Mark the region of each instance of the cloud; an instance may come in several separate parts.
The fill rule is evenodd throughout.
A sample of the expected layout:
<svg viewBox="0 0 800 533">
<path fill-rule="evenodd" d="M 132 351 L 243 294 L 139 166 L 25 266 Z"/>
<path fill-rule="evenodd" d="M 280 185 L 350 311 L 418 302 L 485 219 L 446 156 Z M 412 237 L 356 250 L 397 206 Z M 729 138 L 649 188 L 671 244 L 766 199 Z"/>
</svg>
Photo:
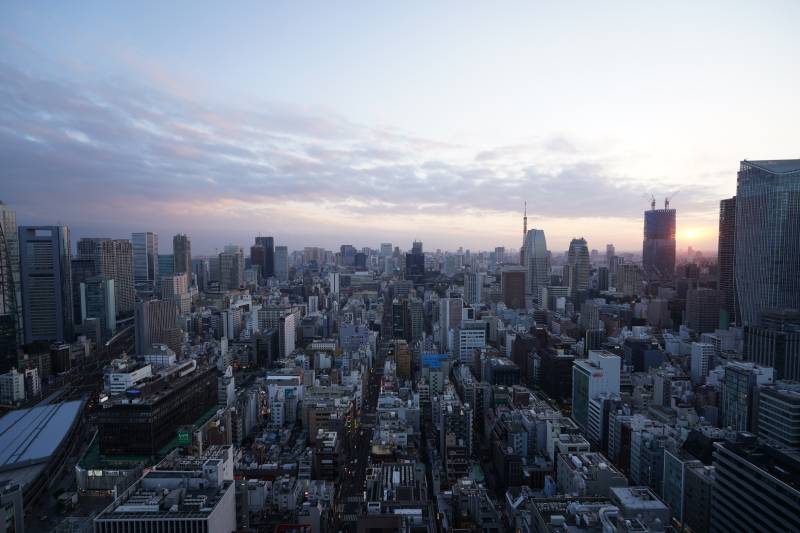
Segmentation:
<svg viewBox="0 0 800 533">
<path fill-rule="evenodd" d="M 648 184 L 646 189 L 632 177 L 613 174 L 607 157 L 585 144 L 558 134 L 511 146 L 470 147 L 410 136 L 387 128 L 371 128 L 321 110 L 272 104 L 226 109 L 204 105 L 187 97 L 173 79 L 148 67 L 150 85 L 120 79 L 94 84 L 37 76 L 0 63 L 0 176 L 4 198 L 44 224 L 60 217 L 89 227 L 89 216 L 99 227 L 139 227 L 146 218 L 157 214 L 194 225 L 232 212 L 203 210 L 209 203 L 243 206 L 253 202 L 276 215 L 291 204 L 297 217 L 306 209 L 323 210 L 342 219 L 389 217 L 419 216 L 447 228 L 455 215 L 502 216 L 519 212 L 524 201 L 533 220 L 581 218 L 640 217 L 645 204 L 644 193 L 670 190 L 665 184 Z M 708 212 L 712 205 L 702 199 L 715 196 L 700 184 L 683 189 L 681 202 L 688 211 Z"/>
</svg>

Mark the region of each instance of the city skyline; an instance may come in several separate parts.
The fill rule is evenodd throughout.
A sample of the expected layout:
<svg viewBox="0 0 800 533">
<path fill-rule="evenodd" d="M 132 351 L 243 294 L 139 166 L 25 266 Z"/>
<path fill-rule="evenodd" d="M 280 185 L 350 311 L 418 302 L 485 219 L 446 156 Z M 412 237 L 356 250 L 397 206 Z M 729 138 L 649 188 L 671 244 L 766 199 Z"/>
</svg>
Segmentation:
<svg viewBox="0 0 800 533">
<path fill-rule="evenodd" d="M 0 26 L 0 120 L 0 159 L 6 162 L 4 201 L 16 208 L 20 224 L 65 224 L 76 239 L 101 234 L 122 238 L 139 231 L 191 235 L 198 254 L 208 254 L 230 241 L 244 246 L 256 234 L 270 234 L 294 249 L 310 244 L 332 248 L 345 241 L 374 246 L 382 240 L 405 243 L 420 238 L 432 249 L 457 246 L 474 249 L 518 246 L 523 202 L 527 201 L 531 227 L 544 229 L 553 250 L 567 250 L 571 238 L 584 237 L 593 249 L 612 242 L 621 250 L 639 250 L 642 239 L 641 216 L 653 194 L 659 203 L 676 193 L 678 249 L 716 250 L 719 200 L 734 194 L 739 160 L 797 157 L 790 131 L 800 117 L 787 88 L 796 86 L 797 74 L 790 61 L 798 47 L 789 22 L 797 5 L 774 3 L 775 9 L 698 7 L 687 3 L 661 10 L 631 5 L 618 12 L 587 5 L 585 19 L 555 7 L 513 6 L 488 14 L 479 6 L 465 6 L 451 24 L 452 5 L 431 6 L 412 15 L 374 7 L 348 16 L 322 4 L 312 18 L 292 6 L 275 5 L 266 10 L 244 4 L 224 12 L 201 7 L 186 21 L 179 6 L 142 11 L 86 5 L 67 13 L 59 7 L 32 12 L 19 5 L 4 4 Z M 596 21 L 612 19 L 617 31 L 594 40 Z M 214 29 L 219 20 L 236 19 L 238 31 Z M 759 101 L 758 110 L 737 104 L 742 101 Z M 739 77 L 740 66 L 747 65 L 749 77 Z M 770 116 L 770 129 L 760 127 L 764 116 Z"/>
</svg>

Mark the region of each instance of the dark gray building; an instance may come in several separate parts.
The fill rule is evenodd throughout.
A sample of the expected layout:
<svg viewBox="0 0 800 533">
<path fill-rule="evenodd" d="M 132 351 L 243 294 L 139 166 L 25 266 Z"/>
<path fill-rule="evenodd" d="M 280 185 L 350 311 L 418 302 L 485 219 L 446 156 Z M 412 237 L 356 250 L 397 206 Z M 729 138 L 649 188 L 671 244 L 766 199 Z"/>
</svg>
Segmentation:
<svg viewBox="0 0 800 533">
<path fill-rule="evenodd" d="M 722 317 L 723 326 L 727 323 L 739 323 L 741 319 L 739 315 L 734 271 L 735 263 L 736 228 L 736 196 L 721 200 L 720 205 L 718 245 L 718 288 L 721 294 L 721 309 L 724 313 Z"/>
<path fill-rule="evenodd" d="M 70 246 L 69 229 L 65 226 L 21 226 L 19 231 L 21 278 L 23 309 L 24 337 L 26 344 L 36 341 L 48 341 L 71 342 L 73 335 L 73 310 L 70 256 Z"/>
<path fill-rule="evenodd" d="M 797 451 L 784 450 L 766 445 L 760 445 L 753 434 L 740 434 L 738 442 L 715 442 L 714 463 L 716 478 L 712 499 L 710 532 L 717 533 L 739 531 L 758 532 L 762 533 L 800 531 L 800 456 Z"/>
<path fill-rule="evenodd" d="M 675 236 L 676 230 L 676 209 L 655 209 L 655 200 L 650 211 L 645 211 L 644 216 L 643 264 L 644 278 L 649 282 L 669 282 L 674 278 L 675 268 L 676 246 Z"/>
<path fill-rule="evenodd" d="M 735 280 L 739 306 L 743 324 L 755 325 L 762 311 L 773 308 L 789 308 L 800 309 L 800 159 L 795 160 L 742 161 L 738 175 L 736 210 Z"/>
</svg>

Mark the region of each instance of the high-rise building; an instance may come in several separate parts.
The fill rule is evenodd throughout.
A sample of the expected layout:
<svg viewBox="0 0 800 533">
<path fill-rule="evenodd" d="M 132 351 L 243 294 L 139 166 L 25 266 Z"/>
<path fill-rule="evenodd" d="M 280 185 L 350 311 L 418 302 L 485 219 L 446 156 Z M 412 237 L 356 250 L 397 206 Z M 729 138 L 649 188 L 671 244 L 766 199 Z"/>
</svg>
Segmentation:
<svg viewBox="0 0 800 533">
<path fill-rule="evenodd" d="M 234 245 L 228 245 L 223 252 L 219 254 L 220 274 L 220 282 L 222 290 L 232 290 L 239 289 L 244 283 L 244 259 L 242 250 L 238 247 Z"/>
<path fill-rule="evenodd" d="M 453 346 L 452 335 L 461 323 L 462 316 L 463 300 L 460 298 L 442 298 L 439 302 L 439 344 L 441 352 L 446 352 L 452 350 Z"/>
<path fill-rule="evenodd" d="M 800 488 L 797 483 L 800 478 L 800 462 L 796 454 L 780 448 L 759 444 L 753 436 L 740 435 L 740 442 L 716 442 L 714 453 L 715 480 L 712 496 L 710 528 L 711 533 L 726 533 L 734 531 L 761 532 L 777 532 L 800 531 Z"/>
<path fill-rule="evenodd" d="M 619 263 L 616 269 L 615 280 L 615 287 L 617 291 L 629 296 L 636 296 L 642 293 L 642 270 L 638 265 L 630 263 Z"/>
<path fill-rule="evenodd" d="M 742 161 L 738 175 L 735 223 L 735 285 L 738 297 L 738 303 L 743 324 L 756 324 L 760 312 L 772 308 L 787 308 L 800 309 L 800 159 L 794 160 L 759 161 Z"/>
<path fill-rule="evenodd" d="M 256 237 L 255 242 L 256 246 L 261 246 L 263 249 L 263 260 L 261 272 L 264 279 L 266 279 L 275 276 L 275 263 L 274 238 L 270 236 L 271 237 Z"/>
<path fill-rule="evenodd" d="M 459 361 L 466 365 L 472 365 L 476 350 L 483 350 L 486 346 L 486 323 L 482 320 L 462 320 L 460 325 L 456 331 L 454 338 L 454 360 Z"/>
<path fill-rule="evenodd" d="M 132 234 L 134 281 L 138 284 L 149 284 L 151 288 L 155 286 L 159 272 L 158 263 L 158 234 L 151 232 L 138 232 Z"/>
<path fill-rule="evenodd" d="M 784 309 L 762 311 L 758 324 L 744 327 L 744 355 L 745 359 L 763 366 L 774 368 L 777 379 L 788 380 L 800 380 L 800 311 Z"/>
<path fill-rule="evenodd" d="M 685 322 L 689 328 L 698 334 L 713 332 L 719 328 L 720 299 L 720 295 L 719 291 L 713 289 L 700 287 L 702 288 L 688 289 L 686 297 L 686 318 Z"/>
<path fill-rule="evenodd" d="M 207 284 L 210 282 L 209 277 L 210 265 L 208 259 L 193 259 L 192 262 L 194 277 L 195 277 L 198 289 L 204 293 L 207 289 Z"/>
<path fill-rule="evenodd" d="M 758 410 L 758 436 L 767 441 L 782 446 L 800 451 L 800 383 L 793 381 L 777 381 L 774 386 L 761 387 L 759 391 Z"/>
<path fill-rule="evenodd" d="M 606 247 L 606 260 L 607 266 L 611 267 L 612 260 L 615 256 L 616 255 L 615 248 L 614 244 L 607 244 Z"/>
<path fill-rule="evenodd" d="M 102 275 L 90 277 L 79 284 L 81 307 L 81 324 L 85 323 L 87 319 L 97 319 L 99 326 L 100 338 L 95 338 L 97 334 L 88 327 L 84 333 L 95 342 L 97 346 L 101 346 L 116 333 L 116 312 L 114 280 Z"/>
<path fill-rule="evenodd" d="M 404 379 L 411 379 L 411 352 L 407 343 L 405 340 L 395 339 L 392 344 L 396 367 L 397 377 Z"/>
<path fill-rule="evenodd" d="M 526 282 L 526 287 L 527 293 L 532 295 L 534 299 L 538 302 L 541 288 L 548 285 L 550 280 L 550 262 L 549 253 L 547 249 L 544 231 L 539 229 L 532 229 L 527 232 L 524 249 L 525 250 Z"/>
<path fill-rule="evenodd" d="M 643 265 L 644 277 L 647 282 L 668 282 L 674 279 L 676 250 L 676 210 L 668 208 L 668 200 L 665 202 L 665 209 L 655 209 L 655 200 L 653 200 L 651 210 L 645 211 L 644 216 Z"/>
<path fill-rule="evenodd" d="M 174 352 L 180 356 L 183 352 L 182 348 L 183 342 L 183 332 L 177 325 L 178 309 L 174 301 L 158 300 L 137 302 L 135 318 L 135 345 L 136 353 L 142 355 L 147 353 L 153 343 L 165 344 Z"/>
<path fill-rule="evenodd" d="M 712 344 L 705 343 L 693 342 L 691 350 L 691 362 L 690 366 L 692 383 L 696 385 L 700 385 L 704 384 L 714 357 L 715 349 Z"/>
<path fill-rule="evenodd" d="M 509 266 L 502 269 L 501 276 L 501 287 L 504 304 L 511 309 L 525 309 L 525 286 L 526 270 L 522 267 L 517 267 Z"/>
<path fill-rule="evenodd" d="M 480 304 L 481 302 L 483 279 L 483 274 L 478 272 L 466 272 L 464 278 L 464 301 L 469 305 L 473 305 Z"/>
<path fill-rule="evenodd" d="M 381 243 L 380 252 L 380 256 L 383 257 L 390 257 L 392 254 L 392 243 Z"/>
<path fill-rule="evenodd" d="M 163 277 L 161 281 L 161 299 L 166 300 L 173 301 L 178 308 L 179 314 L 188 314 L 191 310 L 191 296 L 187 287 L 187 273 L 181 273 Z"/>
<path fill-rule="evenodd" d="M 567 256 L 567 263 L 569 267 L 569 279 L 566 279 L 562 282 L 569 287 L 571 296 L 575 297 L 578 293 L 588 289 L 589 282 L 590 260 L 588 246 L 585 239 L 581 238 L 571 240 Z"/>
<path fill-rule="evenodd" d="M 718 288 L 721 294 L 721 304 L 723 329 L 727 329 L 726 324 L 740 322 L 738 310 L 734 269 L 735 265 L 736 223 L 736 196 L 721 200 L 720 205 L 718 243 Z"/>
<path fill-rule="evenodd" d="M 5 372 L 14 366 L 17 356 L 18 347 L 24 343 L 24 334 L 22 324 L 22 314 L 23 310 L 21 296 L 18 232 L 16 224 L 16 213 L 0 201 L 0 372 Z"/>
<path fill-rule="evenodd" d="M 586 430 L 589 424 L 589 401 L 604 393 L 620 393 L 621 362 L 620 357 L 604 350 L 590 350 L 587 359 L 581 359 L 573 361 L 572 374 L 572 417 L 579 426 Z"/>
<path fill-rule="evenodd" d="M 103 275 L 113 280 L 116 293 L 115 297 L 117 308 L 117 316 L 129 316 L 133 311 L 136 298 L 135 293 L 133 269 L 133 246 L 131 241 L 118 239 L 100 238 L 82 238 L 77 242 L 78 259 L 92 259 L 95 263 L 95 272 L 99 275 Z"/>
<path fill-rule="evenodd" d="M 69 229 L 65 226 L 20 226 L 19 231 L 19 240 L 24 333 L 25 344 L 37 341 L 49 341 L 72 342 L 73 309 L 70 258 L 70 246 Z"/>
<path fill-rule="evenodd" d="M 184 234 L 178 234 L 173 237 L 173 250 L 174 272 L 176 274 L 186 273 L 187 288 L 191 285 L 192 273 L 191 242 L 189 237 Z"/>
<path fill-rule="evenodd" d="M 276 246 L 274 253 L 274 273 L 276 278 L 280 281 L 288 281 L 289 268 L 288 255 L 288 248 L 285 246 Z"/>
<path fill-rule="evenodd" d="M 418 283 L 423 280 L 425 273 L 425 257 L 423 251 L 423 243 L 415 240 L 412 245 L 412 249 L 410 253 L 406 254 L 405 259 L 405 279 Z"/>
<path fill-rule="evenodd" d="M 725 367 L 723 380 L 721 405 L 722 427 L 728 427 L 736 431 L 753 431 L 753 423 L 755 416 L 755 407 L 757 390 L 759 386 L 771 385 L 774 381 L 774 372 L 772 368 L 759 366 L 745 362 L 732 362 Z"/>
</svg>

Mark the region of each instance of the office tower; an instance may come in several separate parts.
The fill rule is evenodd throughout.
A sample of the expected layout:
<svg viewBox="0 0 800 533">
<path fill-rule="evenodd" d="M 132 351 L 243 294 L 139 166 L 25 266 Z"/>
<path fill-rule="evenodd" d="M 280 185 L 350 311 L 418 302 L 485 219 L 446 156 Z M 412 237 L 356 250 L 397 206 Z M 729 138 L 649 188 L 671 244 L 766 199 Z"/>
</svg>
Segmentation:
<svg viewBox="0 0 800 533">
<path fill-rule="evenodd" d="M 174 256 L 171 254 L 159 254 L 158 257 L 158 272 L 157 283 L 160 288 L 160 279 L 166 276 L 170 276 L 174 274 Z"/>
<path fill-rule="evenodd" d="M 90 328 L 86 328 L 83 332 L 100 347 L 116 333 L 116 310 L 114 280 L 102 275 L 90 277 L 79 284 L 81 307 L 81 324 L 85 324 L 88 319 L 97 319 L 99 326 L 100 338 L 97 338 L 97 333 Z"/>
<path fill-rule="evenodd" d="M 780 310 L 768 310 L 761 312 L 758 324 L 744 327 L 744 355 L 745 359 L 763 366 L 774 368 L 776 379 L 789 380 L 800 380 L 800 311 L 785 309 Z"/>
<path fill-rule="evenodd" d="M 285 246 L 276 246 L 274 252 L 274 266 L 275 276 L 278 280 L 283 282 L 288 281 L 289 268 L 288 255 L 288 248 Z"/>
<path fill-rule="evenodd" d="M 742 323 L 746 325 L 756 324 L 760 312 L 772 308 L 787 308 L 800 309 L 800 159 L 776 161 L 742 161 L 738 175 L 735 223 L 735 283 Z"/>
<path fill-rule="evenodd" d="M 328 275 L 328 281 L 330 293 L 338 296 L 340 289 L 340 274 L 337 272 L 329 272 Z"/>
<path fill-rule="evenodd" d="M 266 252 L 264 246 L 256 244 L 250 247 L 250 261 L 252 268 L 256 269 L 257 267 L 259 273 L 260 279 L 264 280 L 265 256 Z"/>
<path fill-rule="evenodd" d="M 604 350 L 590 350 L 587 359 L 574 360 L 572 370 L 572 418 L 585 431 L 589 425 L 589 402 L 601 394 L 606 393 L 620 394 L 621 358 Z"/>
<path fill-rule="evenodd" d="M 606 262 L 607 266 L 611 266 L 612 259 L 614 258 L 616 254 L 615 252 L 615 248 L 614 244 L 607 244 L 606 247 Z"/>
<path fill-rule="evenodd" d="M 226 290 L 232 290 L 239 289 L 244 283 L 244 259 L 242 250 L 238 247 L 234 245 L 228 245 L 223 252 L 219 254 L 220 274 L 220 279 L 221 289 Z"/>
<path fill-rule="evenodd" d="M 173 236 L 173 250 L 174 272 L 176 274 L 187 273 L 186 281 L 188 282 L 187 289 L 191 284 L 192 274 L 191 243 L 190 239 L 187 235 L 181 234 Z"/>
<path fill-rule="evenodd" d="M 158 234 L 151 232 L 138 232 L 132 234 L 134 280 L 136 284 L 144 284 L 154 288 L 159 273 L 158 262 Z"/>
<path fill-rule="evenodd" d="M 569 286 L 570 294 L 574 298 L 578 293 L 588 289 L 590 262 L 588 247 L 585 239 L 581 238 L 579 239 L 572 239 L 569 247 L 567 261 L 569 268 L 569 279 L 563 281 L 563 284 Z"/>
<path fill-rule="evenodd" d="M 622 263 L 617 266 L 615 284 L 615 289 L 627 296 L 636 296 L 642 293 L 642 271 L 638 265 L 627 263 Z"/>
<path fill-rule="evenodd" d="M 408 344 L 405 340 L 395 339 L 392 343 L 392 347 L 396 364 L 396 369 L 397 377 L 404 379 L 411 379 L 411 353 Z"/>
<path fill-rule="evenodd" d="M 483 274 L 476 272 L 467 272 L 464 277 L 464 301 L 469 305 L 476 305 L 481 303 L 483 279 Z"/>
<path fill-rule="evenodd" d="M 694 385 L 700 385 L 704 384 L 713 360 L 715 352 L 715 347 L 711 344 L 705 343 L 693 342 L 691 350 L 691 359 L 690 364 L 691 372 L 691 380 Z"/>
<path fill-rule="evenodd" d="M 454 338 L 454 360 L 471 366 L 474 359 L 476 350 L 482 351 L 486 346 L 486 323 L 481 320 L 462 320 L 455 333 Z"/>
<path fill-rule="evenodd" d="M 350 267 L 354 266 L 355 262 L 355 256 L 357 252 L 356 248 L 351 244 L 340 245 L 339 261 L 341 266 Z"/>
<path fill-rule="evenodd" d="M 116 293 L 115 297 L 117 308 L 117 316 L 127 316 L 133 311 L 135 302 L 135 294 L 133 268 L 133 247 L 131 241 L 105 238 L 82 238 L 77 243 L 78 259 L 92 259 L 95 263 L 95 272 L 99 275 L 103 275 L 113 280 Z"/>
<path fill-rule="evenodd" d="M 419 283 L 424 279 L 425 269 L 425 259 L 423 251 L 423 243 L 415 240 L 412 245 L 412 249 L 410 253 L 406 254 L 405 259 L 406 264 L 405 273 L 405 279 L 413 281 L 415 283 Z"/>
<path fill-rule="evenodd" d="M 182 348 L 183 342 L 183 332 L 177 325 L 178 310 L 176 305 L 173 301 L 159 300 L 151 300 L 147 301 L 137 302 L 135 318 L 135 348 L 137 354 L 144 355 L 149 351 L 152 344 L 157 343 L 165 344 L 180 357 L 183 352 Z"/>
<path fill-rule="evenodd" d="M 494 258 L 495 256 L 495 264 L 500 265 L 504 263 L 505 261 L 505 248 L 503 247 L 495 247 Z"/>
<path fill-rule="evenodd" d="M 758 435 L 765 441 L 796 450 L 800 450 L 800 383 L 793 381 L 777 381 L 774 386 L 761 387 L 759 391 L 758 404 Z"/>
<path fill-rule="evenodd" d="M 543 230 L 536 229 L 532 229 L 527 232 L 525 242 L 525 246 L 526 286 L 527 293 L 532 295 L 534 299 L 538 302 L 540 295 L 540 289 L 548 285 L 550 280 L 550 264 L 549 253 L 547 249 L 545 235 Z"/>
<path fill-rule="evenodd" d="M 263 261 L 261 273 L 263 278 L 266 279 L 275 276 L 274 255 L 274 237 L 256 237 L 255 242 L 256 246 L 260 246 L 264 249 L 263 257 Z"/>
<path fill-rule="evenodd" d="M 650 210 L 644 213 L 643 269 L 645 280 L 649 282 L 668 282 L 673 279 L 675 270 L 675 260 L 676 210 L 668 209 L 669 201 L 665 200 L 665 209 L 655 209 L 655 199 L 653 199 Z"/>
<path fill-rule="evenodd" d="M 166 300 L 173 301 L 178 308 L 178 312 L 182 315 L 187 314 L 191 311 L 191 296 L 188 289 L 187 279 L 188 273 L 181 273 L 163 277 L 161 281 L 161 299 Z"/>
<path fill-rule="evenodd" d="M 519 251 L 520 255 L 519 262 L 521 266 L 526 266 L 527 254 L 528 254 L 527 249 L 528 230 L 527 229 L 527 203 L 525 200 L 524 205 L 523 227 L 522 238 L 522 244 Z"/>
<path fill-rule="evenodd" d="M 24 335 L 26 345 L 35 341 L 48 341 L 71 342 L 73 319 L 69 229 L 64 226 L 20 226 L 19 231 L 19 239 Z"/>
<path fill-rule="evenodd" d="M 73 304 L 73 318 L 76 325 L 82 323 L 81 298 L 81 294 L 80 285 L 89 279 L 99 274 L 96 269 L 95 261 L 91 259 L 80 259 L 76 258 L 71 260 L 71 273 Z"/>
<path fill-rule="evenodd" d="M 18 235 L 18 230 L 16 224 L 16 214 L 0 201 L 0 372 L 6 372 L 15 366 L 18 348 L 24 341 L 24 333 L 22 325 L 22 314 L 23 310 L 21 294 Z"/>
<path fill-rule="evenodd" d="M 697 288 L 687 290 L 686 303 L 686 318 L 685 322 L 689 328 L 698 334 L 713 332 L 719 327 L 720 297 L 719 291 L 707 288 Z"/>
<path fill-rule="evenodd" d="M 408 308 L 411 330 L 411 342 L 415 342 L 422 339 L 424 335 L 424 310 L 423 301 L 419 298 L 411 298 L 408 304 Z"/>
<path fill-rule="evenodd" d="M 511 309 L 525 309 L 525 278 L 526 270 L 522 267 L 504 267 L 501 273 L 501 288 L 504 304 Z"/>
<path fill-rule="evenodd" d="M 210 267 L 209 260 L 205 259 L 193 259 L 192 261 L 193 273 L 196 280 L 199 291 L 204 292 L 207 290 L 207 286 L 209 282 L 209 273 Z"/>
<path fill-rule="evenodd" d="M 605 266 L 598 267 L 598 278 L 597 289 L 600 291 L 607 291 L 610 286 L 610 279 L 609 268 Z"/>
<path fill-rule="evenodd" d="M 462 316 L 463 300 L 460 298 L 443 298 L 439 300 L 439 345 L 441 352 L 449 352 L 452 348 L 453 344 L 451 331 L 455 331 L 461 323 Z"/>
<path fill-rule="evenodd" d="M 392 244 L 390 243 L 381 243 L 380 250 L 380 256 L 383 257 L 390 257 L 392 254 Z"/>
<path fill-rule="evenodd" d="M 718 288 L 720 292 L 722 313 L 721 320 L 722 329 L 727 329 L 727 325 L 731 323 L 739 323 L 737 299 L 734 269 L 735 265 L 736 223 L 736 196 L 721 200 L 720 205 L 718 243 Z"/>
<path fill-rule="evenodd" d="M 714 533 L 745 532 L 779 532 L 800 531 L 800 492 L 797 482 L 800 477 L 800 462 L 796 454 L 768 445 L 759 444 L 753 436 L 740 435 L 737 442 L 716 442 L 714 453 L 715 480 L 712 496 L 710 531 Z"/>
<path fill-rule="evenodd" d="M 723 380 L 721 405 L 722 427 L 728 427 L 736 431 L 751 431 L 753 427 L 757 387 L 773 384 L 774 378 L 773 368 L 762 367 L 746 362 L 733 362 L 725 366 Z"/>
<path fill-rule="evenodd" d="M 20 270 L 20 254 L 18 230 L 16 222 L 16 213 L 0 200 L 0 316 L 8 316 L 0 320 L 8 325 L 13 326 L 17 344 L 22 344 L 24 339 L 22 322 L 23 317 Z"/>
</svg>

